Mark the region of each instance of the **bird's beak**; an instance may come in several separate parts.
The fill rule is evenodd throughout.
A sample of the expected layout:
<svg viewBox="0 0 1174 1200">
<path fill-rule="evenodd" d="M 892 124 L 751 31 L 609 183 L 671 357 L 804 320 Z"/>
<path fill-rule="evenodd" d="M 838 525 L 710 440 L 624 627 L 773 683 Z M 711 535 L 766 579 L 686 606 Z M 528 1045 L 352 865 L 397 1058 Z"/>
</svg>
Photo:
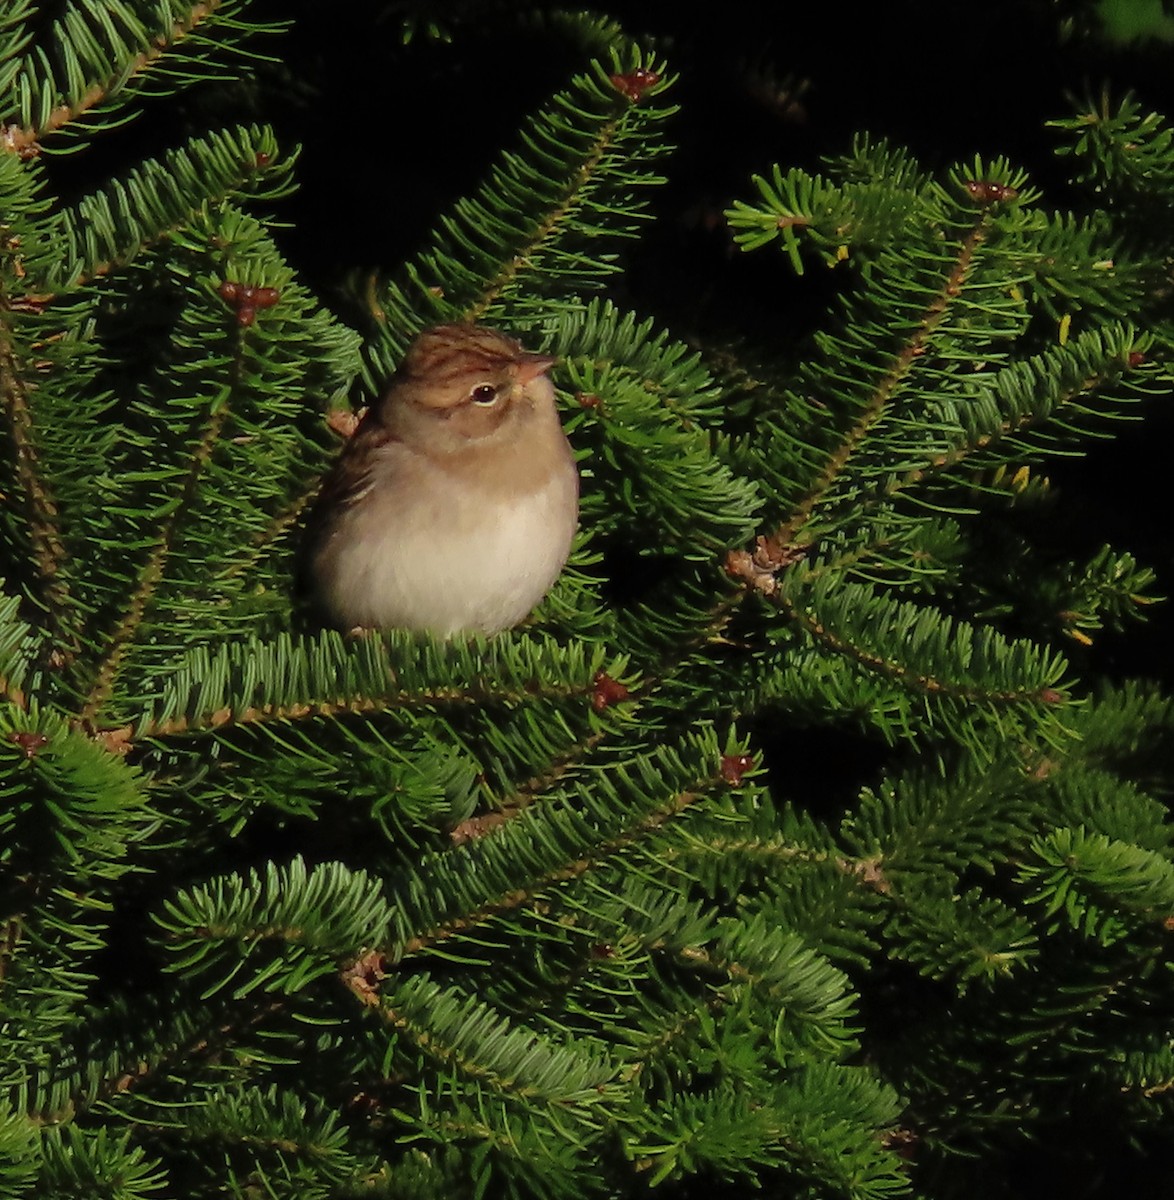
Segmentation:
<svg viewBox="0 0 1174 1200">
<path fill-rule="evenodd" d="M 520 385 L 524 386 L 549 370 L 557 363 L 558 358 L 534 353 L 526 353 L 520 357 L 514 367 L 515 378 Z"/>
</svg>

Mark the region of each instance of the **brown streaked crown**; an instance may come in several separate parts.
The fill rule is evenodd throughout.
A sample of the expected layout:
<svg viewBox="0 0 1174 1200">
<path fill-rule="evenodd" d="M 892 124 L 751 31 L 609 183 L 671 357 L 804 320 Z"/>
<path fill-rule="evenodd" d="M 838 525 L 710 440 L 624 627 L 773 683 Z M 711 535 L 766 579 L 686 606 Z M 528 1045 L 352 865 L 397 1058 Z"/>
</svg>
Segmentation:
<svg viewBox="0 0 1174 1200">
<path fill-rule="evenodd" d="M 482 371 L 488 375 L 499 375 L 515 364 L 531 357 L 515 340 L 495 330 L 470 324 L 450 324 L 436 326 L 423 331 L 410 346 L 397 373 L 415 380 L 423 379 L 440 386 Z"/>
</svg>

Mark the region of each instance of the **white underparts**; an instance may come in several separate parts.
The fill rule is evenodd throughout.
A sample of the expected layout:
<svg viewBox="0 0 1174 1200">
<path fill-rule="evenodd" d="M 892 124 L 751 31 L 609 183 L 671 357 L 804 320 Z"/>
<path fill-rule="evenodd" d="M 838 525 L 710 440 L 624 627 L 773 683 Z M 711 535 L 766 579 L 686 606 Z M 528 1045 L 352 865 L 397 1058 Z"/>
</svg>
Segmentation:
<svg viewBox="0 0 1174 1200">
<path fill-rule="evenodd" d="M 322 584 L 321 598 L 340 626 L 380 628 L 401 627 L 427 629 L 445 636 L 461 631 L 495 632 L 521 622 L 549 589 L 564 564 L 575 528 L 575 480 L 572 472 L 554 472 L 540 489 L 508 500 L 462 484 L 419 488 L 397 509 L 369 491 L 351 504 L 318 554 L 317 573 Z M 421 499 L 423 492 L 434 498 L 430 503 Z"/>
</svg>

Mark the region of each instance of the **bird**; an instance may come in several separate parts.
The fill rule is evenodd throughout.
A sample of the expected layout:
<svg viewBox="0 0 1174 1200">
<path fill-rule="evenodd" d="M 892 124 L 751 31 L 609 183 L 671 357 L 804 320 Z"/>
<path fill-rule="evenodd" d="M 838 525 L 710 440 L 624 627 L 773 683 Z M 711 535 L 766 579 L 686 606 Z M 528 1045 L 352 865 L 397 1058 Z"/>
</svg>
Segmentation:
<svg viewBox="0 0 1174 1200">
<path fill-rule="evenodd" d="M 549 372 L 557 359 L 527 350 L 507 334 L 471 322 L 425 328 L 411 344 L 387 387 L 366 412 L 324 478 L 307 520 L 305 551 L 311 594 L 325 621 L 345 631 L 403 628 L 450 638 L 459 634 L 496 634 L 521 622 L 550 589 L 567 560 L 578 523 L 579 478 L 571 448 L 561 425 Z"/>
</svg>

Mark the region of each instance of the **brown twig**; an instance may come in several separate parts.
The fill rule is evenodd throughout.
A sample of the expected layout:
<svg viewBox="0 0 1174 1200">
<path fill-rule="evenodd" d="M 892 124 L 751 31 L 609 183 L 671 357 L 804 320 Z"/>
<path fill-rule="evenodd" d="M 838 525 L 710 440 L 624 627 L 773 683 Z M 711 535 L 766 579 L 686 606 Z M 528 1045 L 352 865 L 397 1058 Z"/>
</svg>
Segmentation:
<svg viewBox="0 0 1174 1200">
<path fill-rule="evenodd" d="M 55 499 L 39 468 L 39 458 L 34 438 L 32 410 L 11 339 L 6 329 L 0 327 L 0 393 L 3 399 L 4 415 L 15 454 L 15 472 L 26 510 L 27 526 L 37 578 L 51 627 L 59 640 L 54 648 L 59 666 L 73 659 L 79 649 L 76 631 L 69 627 L 66 617 L 70 604 L 70 592 L 61 573 L 68 557 L 59 529 L 59 510 Z"/>
<path fill-rule="evenodd" d="M 179 519 L 194 495 L 200 478 L 212 455 L 227 417 L 229 406 L 224 404 L 208 418 L 203 435 L 192 459 L 179 502 L 164 523 L 157 542 L 139 576 L 138 584 L 131 595 L 125 612 L 112 633 L 107 651 L 97 669 L 90 691 L 80 714 L 82 724 L 91 724 L 112 691 L 117 674 L 159 584 L 163 580 L 164 569 Z"/>
<path fill-rule="evenodd" d="M 480 908 L 466 913 L 445 924 L 410 939 L 400 948 L 398 957 L 420 952 L 437 942 L 484 923 L 497 915 L 523 906 L 551 885 L 581 877 L 602 860 L 614 855 L 631 843 L 637 835 L 658 827 L 689 807 L 704 795 L 707 787 L 720 779 L 719 764 L 715 763 L 715 771 L 711 778 L 699 780 L 695 788 L 678 792 L 663 805 L 620 834 L 595 848 L 591 856 L 566 863 L 531 881 L 528 885 L 504 894 Z"/>
<path fill-rule="evenodd" d="M 837 479 L 851 457 L 885 409 L 915 361 L 925 353 L 926 343 L 946 313 L 952 300 L 960 294 L 977 250 L 985 238 L 990 218 L 985 208 L 961 243 L 956 260 L 940 289 L 927 306 L 918 324 L 898 353 L 854 423 L 831 454 L 813 485 L 788 519 L 769 535 L 758 538 L 754 553 L 743 550 L 732 550 L 726 561 L 726 571 L 750 588 L 771 595 L 776 594 L 776 574 L 805 553 L 807 547 L 795 541 L 818 503 Z"/>
</svg>

